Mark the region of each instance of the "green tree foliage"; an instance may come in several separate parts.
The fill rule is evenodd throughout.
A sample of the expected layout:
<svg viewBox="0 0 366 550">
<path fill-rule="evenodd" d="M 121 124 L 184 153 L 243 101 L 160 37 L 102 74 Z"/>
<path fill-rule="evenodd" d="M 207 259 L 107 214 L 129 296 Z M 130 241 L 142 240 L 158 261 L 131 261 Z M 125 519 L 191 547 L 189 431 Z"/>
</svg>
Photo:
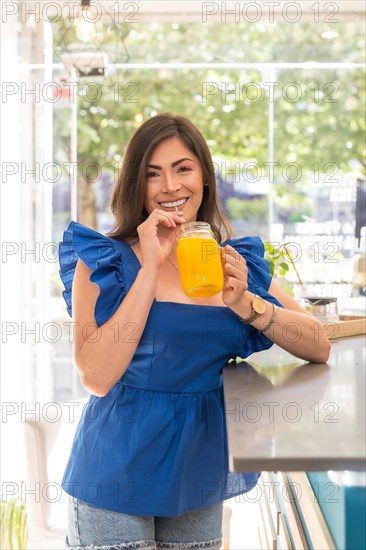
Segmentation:
<svg viewBox="0 0 366 550">
<path fill-rule="evenodd" d="M 232 219 L 250 219 L 259 221 L 264 219 L 266 217 L 268 210 L 268 203 L 267 198 L 260 199 L 244 200 L 232 197 L 227 200 L 226 205 Z"/>
<path fill-rule="evenodd" d="M 119 37 L 111 32 L 104 48 L 123 37 L 128 50 L 130 63 L 251 63 L 250 68 L 216 67 L 183 67 L 176 69 L 156 65 L 152 68 L 115 70 L 103 79 L 80 79 L 78 87 L 78 159 L 80 164 L 94 163 L 115 175 L 122 159 L 128 139 L 142 121 L 159 112 L 170 111 L 188 116 L 202 131 L 218 164 L 224 162 L 228 168 L 235 162 L 257 164 L 264 178 L 273 180 L 276 206 L 281 219 L 290 216 L 295 221 L 311 211 L 311 202 L 306 193 L 313 185 L 321 187 L 325 176 L 349 171 L 356 164 L 360 173 L 365 173 L 365 74 L 363 68 L 293 68 L 285 66 L 270 69 L 269 63 L 288 63 L 309 61 L 362 63 L 364 59 L 364 44 L 362 23 L 315 24 L 303 22 L 297 24 L 275 23 L 141 23 L 119 26 Z M 70 158 L 70 105 L 64 105 L 55 110 L 54 125 L 56 161 L 62 163 Z M 228 199 L 226 206 L 232 216 L 264 217 L 266 200 L 245 201 L 235 196 Z M 274 96 L 274 156 L 278 166 L 271 172 L 266 164 L 268 157 L 270 90 L 264 83 L 271 82 Z M 55 36 L 63 36 L 59 50 L 77 47 L 74 31 L 66 32 L 61 21 L 55 24 Z M 95 96 L 95 81 L 101 86 L 101 95 Z M 301 169 L 296 175 L 291 171 L 296 163 Z M 292 169 L 285 168 L 290 162 Z"/>
</svg>

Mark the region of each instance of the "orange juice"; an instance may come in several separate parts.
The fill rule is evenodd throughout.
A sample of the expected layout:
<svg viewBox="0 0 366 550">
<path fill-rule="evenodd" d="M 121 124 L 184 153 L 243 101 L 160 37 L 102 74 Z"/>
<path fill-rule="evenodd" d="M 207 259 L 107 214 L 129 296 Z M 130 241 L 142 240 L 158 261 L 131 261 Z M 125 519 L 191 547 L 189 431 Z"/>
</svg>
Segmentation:
<svg viewBox="0 0 366 550">
<path fill-rule="evenodd" d="M 214 295 L 220 292 L 223 287 L 224 281 L 220 250 L 219 246 L 211 232 L 209 224 L 201 222 L 193 222 L 184 226 L 195 226 L 189 228 L 182 226 L 178 236 L 178 244 L 176 252 L 180 276 L 183 288 L 186 294 L 193 297 L 206 297 Z"/>
</svg>

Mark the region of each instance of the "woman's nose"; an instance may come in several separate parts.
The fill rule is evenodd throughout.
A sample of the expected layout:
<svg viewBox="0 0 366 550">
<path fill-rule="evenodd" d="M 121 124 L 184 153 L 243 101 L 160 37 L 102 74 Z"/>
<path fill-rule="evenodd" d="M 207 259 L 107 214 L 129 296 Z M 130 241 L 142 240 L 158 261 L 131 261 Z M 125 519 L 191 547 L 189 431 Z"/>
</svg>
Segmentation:
<svg viewBox="0 0 366 550">
<path fill-rule="evenodd" d="M 173 192 L 179 190 L 181 187 L 180 183 L 177 180 L 172 174 L 166 174 L 163 179 L 163 190 L 166 192 Z"/>
</svg>

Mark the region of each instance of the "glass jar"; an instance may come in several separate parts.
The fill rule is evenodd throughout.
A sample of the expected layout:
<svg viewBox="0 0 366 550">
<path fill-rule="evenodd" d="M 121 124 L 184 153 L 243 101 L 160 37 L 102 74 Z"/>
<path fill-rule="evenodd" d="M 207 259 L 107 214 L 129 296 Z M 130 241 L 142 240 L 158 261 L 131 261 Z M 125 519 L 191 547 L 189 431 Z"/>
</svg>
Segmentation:
<svg viewBox="0 0 366 550">
<path fill-rule="evenodd" d="M 303 304 L 306 310 L 312 313 L 319 320 L 324 323 L 339 322 L 337 299 L 336 297 L 304 297 L 303 299 L 304 303 Z"/>
<path fill-rule="evenodd" d="M 204 222 L 192 222 L 181 225 L 177 233 L 176 238 L 178 245 L 176 251 L 179 271 L 182 284 L 184 290 L 187 295 L 193 297 L 208 297 L 217 294 L 222 290 L 224 283 L 224 279 L 220 249 L 209 224 Z"/>
</svg>

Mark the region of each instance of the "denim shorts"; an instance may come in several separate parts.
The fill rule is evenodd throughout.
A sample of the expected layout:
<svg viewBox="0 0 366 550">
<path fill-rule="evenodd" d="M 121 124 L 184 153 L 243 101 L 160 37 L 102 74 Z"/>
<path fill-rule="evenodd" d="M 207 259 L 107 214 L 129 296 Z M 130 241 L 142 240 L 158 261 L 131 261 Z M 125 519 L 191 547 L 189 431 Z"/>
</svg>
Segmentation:
<svg viewBox="0 0 366 550">
<path fill-rule="evenodd" d="M 142 549 L 153 550 L 160 548 L 171 549 L 185 549 L 202 548 L 214 550 L 219 550 L 221 546 L 223 504 L 219 503 L 204 509 L 185 513 L 175 517 L 159 517 L 127 514 L 110 511 L 92 506 L 75 498 L 70 497 L 68 525 L 68 535 L 66 539 L 66 546 L 75 550 L 81 549 L 106 550 Z"/>
</svg>

